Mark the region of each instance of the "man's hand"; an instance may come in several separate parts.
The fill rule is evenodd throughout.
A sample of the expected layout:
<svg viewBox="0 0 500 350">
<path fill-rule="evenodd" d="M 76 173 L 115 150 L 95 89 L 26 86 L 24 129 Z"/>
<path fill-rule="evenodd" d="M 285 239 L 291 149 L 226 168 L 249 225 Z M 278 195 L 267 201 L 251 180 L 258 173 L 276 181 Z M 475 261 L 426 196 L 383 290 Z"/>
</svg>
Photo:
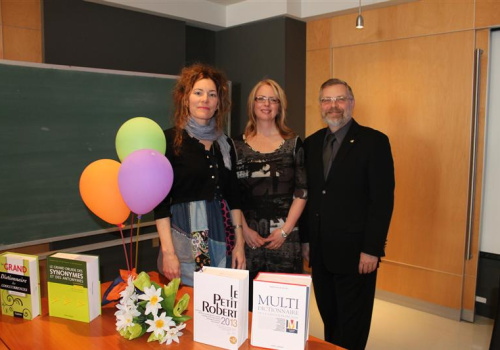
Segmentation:
<svg viewBox="0 0 500 350">
<path fill-rule="evenodd" d="M 373 272 L 377 267 L 379 259 L 379 257 L 371 255 L 361 252 L 360 256 L 359 269 L 359 273 L 362 274 L 367 274 Z"/>
</svg>

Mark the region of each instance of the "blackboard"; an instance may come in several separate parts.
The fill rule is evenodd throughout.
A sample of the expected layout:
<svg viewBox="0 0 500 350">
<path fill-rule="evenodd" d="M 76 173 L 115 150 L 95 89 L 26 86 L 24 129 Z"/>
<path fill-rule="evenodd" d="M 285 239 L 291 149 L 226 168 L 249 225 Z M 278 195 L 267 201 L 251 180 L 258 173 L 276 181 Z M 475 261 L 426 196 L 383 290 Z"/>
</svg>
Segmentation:
<svg viewBox="0 0 500 350">
<path fill-rule="evenodd" d="M 164 129 L 172 125 L 172 90 L 177 77 L 160 75 L 89 69 L 47 65 L 22 65 L 18 62 L 0 61 L 0 250 L 13 247 L 62 239 L 66 237 L 113 227 L 91 213 L 84 204 L 79 193 L 79 177 L 88 164 L 99 159 L 110 159 L 119 160 L 115 148 L 115 137 L 120 126 L 129 119 L 140 116 L 154 120 Z"/>
</svg>

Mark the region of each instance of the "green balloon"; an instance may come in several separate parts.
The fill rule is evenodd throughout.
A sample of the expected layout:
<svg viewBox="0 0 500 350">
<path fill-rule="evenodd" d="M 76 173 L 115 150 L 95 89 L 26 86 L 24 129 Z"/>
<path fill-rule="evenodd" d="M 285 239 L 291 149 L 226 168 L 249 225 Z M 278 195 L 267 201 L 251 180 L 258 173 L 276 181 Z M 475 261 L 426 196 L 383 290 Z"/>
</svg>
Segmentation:
<svg viewBox="0 0 500 350">
<path fill-rule="evenodd" d="M 144 149 L 151 149 L 156 150 L 162 154 L 165 154 L 166 146 L 166 140 L 163 131 L 159 125 L 151 119 L 143 117 L 137 117 L 128 120 L 121 126 L 117 133 L 115 143 L 116 151 L 121 162 L 131 153 L 137 150 Z"/>
</svg>

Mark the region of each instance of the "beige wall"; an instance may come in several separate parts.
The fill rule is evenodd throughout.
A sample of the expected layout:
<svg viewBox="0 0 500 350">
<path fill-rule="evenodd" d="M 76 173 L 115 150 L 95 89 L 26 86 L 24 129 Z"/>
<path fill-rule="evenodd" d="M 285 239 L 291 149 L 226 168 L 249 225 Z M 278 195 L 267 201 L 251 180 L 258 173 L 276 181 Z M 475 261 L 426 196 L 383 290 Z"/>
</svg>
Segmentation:
<svg viewBox="0 0 500 350">
<path fill-rule="evenodd" d="M 0 58 L 10 60 L 26 61 L 39 63 L 43 61 L 42 46 L 41 5 L 40 0 L 0 0 Z"/>
<path fill-rule="evenodd" d="M 348 81 L 354 90 L 356 101 L 355 118 L 362 124 L 381 130 L 390 137 L 395 164 L 396 174 L 395 209 L 388 240 L 387 255 L 380 270 L 378 289 L 459 311 L 462 307 L 468 310 L 473 310 L 477 267 L 477 253 L 478 209 L 475 218 L 474 256 L 472 260 L 464 261 L 468 193 L 471 112 L 473 99 L 474 47 L 488 48 L 488 30 L 477 30 L 500 24 L 500 0 L 451 0 L 447 1 L 422 0 L 394 6 L 364 11 L 365 28 L 361 30 L 355 28 L 356 13 L 307 22 L 306 136 L 324 126 L 319 118 L 318 89 L 322 82 L 331 77 L 337 77 Z M 487 57 L 483 55 L 482 97 L 485 89 Z M 484 107 L 481 111 L 480 126 L 484 126 Z M 482 171 L 481 163 L 478 168 L 479 178 Z M 478 194 L 482 185 L 478 182 Z M 481 204 L 478 196 L 476 204 Z"/>
</svg>

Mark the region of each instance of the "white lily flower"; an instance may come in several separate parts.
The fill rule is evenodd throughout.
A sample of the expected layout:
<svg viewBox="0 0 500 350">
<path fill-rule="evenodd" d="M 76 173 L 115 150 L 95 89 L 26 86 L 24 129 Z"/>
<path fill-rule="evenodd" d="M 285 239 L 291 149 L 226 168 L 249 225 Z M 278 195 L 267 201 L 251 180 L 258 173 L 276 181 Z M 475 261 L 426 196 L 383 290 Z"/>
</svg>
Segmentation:
<svg viewBox="0 0 500 350">
<path fill-rule="evenodd" d="M 152 313 L 153 315 L 157 315 L 158 311 L 161 307 L 161 306 L 160 302 L 164 299 L 160 296 L 161 292 L 161 288 L 157 289 L 152 285 L 149 287 L 145 287 L 144 290 L 144 294 L 140 295 L 139 299 L 143 300 L 147 300 L 145 315 Z"/>
<path fill-rule="evenodd" d="M 133 296 L 135 292 L 135 287 L 133 283 L 133 280 L 131 276 L 130 275 L 127 281 L 127 286 L 124 290 L 120 292 L 121 300 L 127 300 Z"/>
<path fill-rule="evenodd" d="M 117 315 L 116 318 L 117 322 L 116 323 L 116 329 L 119 331 L 130 326 L 134 326 L 133 319 L 135 317 L 139 316 L 140 314 L 137 310 L 134 312 L 126 311 L 121 314 Z"/>
<path fill-rule="evenodd" d="M 171 320 L 173 319 L 171 317 L 167 317 L 165 312 L 163 312 L 160 316 L 154 315 L 154 319 L 152 320 L 146 320 L 146 323 L 151 326 L 145 331 L 150 332 L 154 332 L 155 336 L 158 337 L 163 337 L 165 333 L 169 330 L 171 326 L 175 327 L 175 322 Z"/>
<path fill-rule="evenodd" d="M 175 327 L 173 327 L 166 331 L 166 332 L 163 338 L 161 339 L 160 344 L 166 343 L 166 345 L 169 345 L 174 341 L 180 344 L 179 337 L 183 335 L 183 333 L 179 331 L 183 329 L 187 326 L 183 323 Z"/>
</svg>

